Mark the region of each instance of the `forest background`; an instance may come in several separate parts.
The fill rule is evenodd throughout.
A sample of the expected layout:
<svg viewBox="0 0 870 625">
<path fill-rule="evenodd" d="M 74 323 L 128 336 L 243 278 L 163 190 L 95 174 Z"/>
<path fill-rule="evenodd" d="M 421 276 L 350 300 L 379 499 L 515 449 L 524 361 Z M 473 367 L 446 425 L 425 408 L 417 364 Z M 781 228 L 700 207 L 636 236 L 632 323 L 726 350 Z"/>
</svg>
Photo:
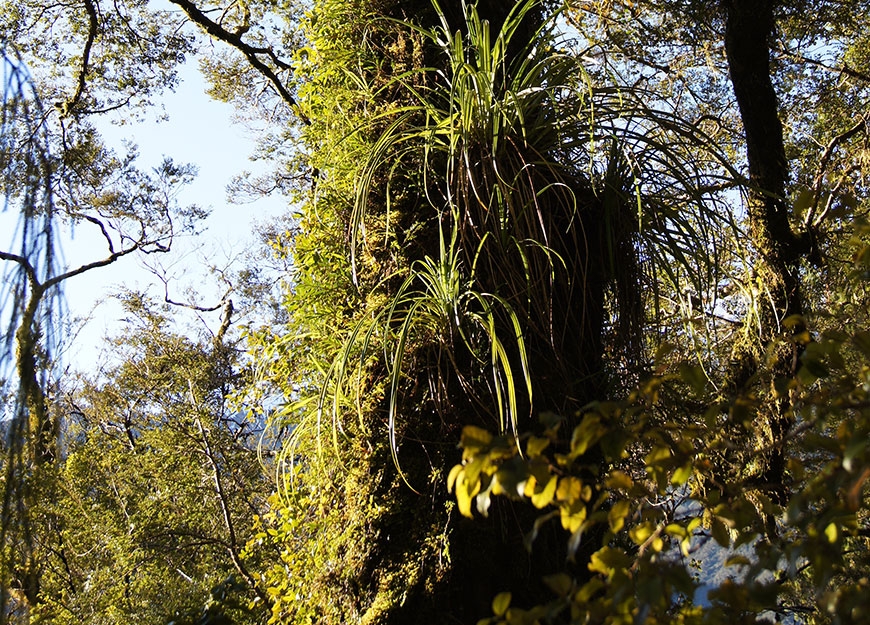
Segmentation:
<svg viewBox="0 0 870 625">
<path fill-rule="evenodd" d="M 4 447 L 0 574 L 0 623 L 180 623 L 864 623 L 870 612 L 867 497 L 870 474 L 870 368 L 868 207 L 870 45 L 866 2 L 855 0 L 492 2 L 357 0 L 201 3 L 190 0 L 47 3 L 28 0 L 0 5 L 5 80 L 0 157 L 5 210 L 20 217 L 13 247 L 2 249 Z M 63 290 L 68 280 L 138 256 L 157 260 L 179 236 L 195 236 L 206 212 L 176 199 L 195 171 L 168 158 L 152 171 L 140 170 L 134 152 L 106 148 L 98 120 L 141 117 L 177 79 L 181 64 L 196 58 L 215 98 L 232 103 L 260 132 L 257 154 L 273 170 L 227 182 L 236 198 L 285 194 L 293 216 L 264 225 L 259 260 L 214 272 L 219 302 L 129 291 L 120 298 L 127 315 L 110 364 L 74 375 L 62 368 Z M 59 252 L 70 229 L 92 230 L 105 249 L 96 261 L 67 267 Z M 219 323 L 184 332 L 172 323 L 180 309 L 219 316 Z"/>
</svg>

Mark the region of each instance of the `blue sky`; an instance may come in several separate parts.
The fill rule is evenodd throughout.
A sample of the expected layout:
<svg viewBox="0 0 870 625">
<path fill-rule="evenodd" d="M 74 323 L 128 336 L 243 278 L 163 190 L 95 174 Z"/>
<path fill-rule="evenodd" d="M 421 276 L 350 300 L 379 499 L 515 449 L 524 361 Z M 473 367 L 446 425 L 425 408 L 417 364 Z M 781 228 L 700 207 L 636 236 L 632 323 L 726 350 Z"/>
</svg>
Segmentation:
<svg viewBox="0 0 870 625">
<path fill-rule="evenodd" d="M 184 290 L 193 286 L 203 291 L 203 305 L 215 304 L 219 296 L 218 289 L 210 288 L 204 269 L 208 263 L 223 264 L 254 244 L 253 225 L 257 221 L 273 218 L 286 210 L 286 199 L 279 197 L 267 198 L 245 205 L 230 205 L 226 199 L 226 186 L 233 176 L 245 170 L 262 171 L 265 165 L 249 161 L 257 139 L 242 124 L 234 122 L 232 105 L 211 100 L 205 93 L 205 84 L 195 64 L 189 62 L 182 70 L 182 82 L 174 93 L 167 93 L 160 101 L 169 120 L 155 121 L 158 111 L 148 111 L 142 123 L 119 125 L 106 124 L 100 128 L 108 145 L 120 148 L 123 140 L 133 141 L 139 148 L 139 168 L 149 171 L 167 156 L 179 163 L 192 163 L 199 168 L 199 175 L 177 198 L 182 205 L 194 203 L 212 209 L 205 232 L 193 239 L 177 239 L 170 254 L 124 258 L 111 266 L 91 271 L 70 280 L 65 289 L 71 315 L 77 317 L 91 316 L 92 320 L 84 327 L 67 352 L 68 363 L 78 370 L 93 370 L 93 365 L 102 360 L 99 349 L 104 335 L 118 331 L 122 312 L 118 304 L 106 298 L 121 287 L 149 290 L 162 298 L 163 287 L 142 262 L 160 262 L 173 278 L 173 298 L 184 300 Z M 70 266 L 93 260 L 100 255 L 99 240 L 82 228 L 64 246 L 65 258 Z M 213 313 L 211 321 L 217 327 L 219 313 Z"/>
</svg>

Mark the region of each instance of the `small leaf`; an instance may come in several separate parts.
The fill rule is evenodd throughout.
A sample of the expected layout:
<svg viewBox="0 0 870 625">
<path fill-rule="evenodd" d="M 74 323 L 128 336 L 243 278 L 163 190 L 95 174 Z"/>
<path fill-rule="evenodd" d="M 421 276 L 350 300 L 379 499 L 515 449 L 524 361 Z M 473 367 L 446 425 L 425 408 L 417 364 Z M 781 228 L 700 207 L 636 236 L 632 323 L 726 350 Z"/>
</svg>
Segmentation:
<svg viewBox="0 0 870 625">
<path fill-rule="evenodd" d="M 645 459 L 646 464 L 651 466 L 661 464 L 671 459 L 671 453 L 669 448 L 661 446 L 655 446 Z"/>
<path fill-rule="evenodd" d="M 633 486 L 633 481 L 624 471 L 613 470 L 605 480 L 605 486 L 609 489 L 615 489 L 630 490 Z"/>
<path fill-rule="evenodd" d="M 571 504 L 563 504 L 560 508 L 560 517 L 563 528 L 572 533 L 576 532 L 586 519 L 587 513 L 586 507 L 582 502 L 576 501 Z"/>
<path fill-rule="evenodd" d="M 546 438 L 532 437 L 528 441 L 526 449 L 527 454 L 531 459 L 539 456 L 549 444 L 550 440 Z"/>
<path fill-rule="evenodd" d="M 580 499 L 583 485 L 581 479 L 571 476 L 560 479 L 556 493 L 556 499 L 559 501 L 570 503 Z"/>
<path fill-rule="evenodd" d="M 811 206 L 815 198 L 815 194 L 813 190 L 806 186 L 802 186 L 794 202 L 793 207 L 795 215 L 798 219 L 801 219 L 806 210 Z"/>
<path fill-rule="evenodd" d="M 703 370 L 700 366 L 694 365 L 682 364 L 680 367 L 680 378 L 694 390 L 698 394 L 704 393 L 707 383 L 707 378 Z"/>
<path fill-rule="evenodd" d="M 503 616 L 506 612 L 510 605 L 512 596 L 510 592 L 501 592 L 492 600 L 492 607 L 493 613 L 497 616 Z"/>
<path fill-rule="evenodd" d="M 606 430 L 600 423 L 600 419 L 597 415 L 587 414 L 584 418 L 580 425 L 576 427 L 572 435 L 571 446 L 571 456 L 575 458 L 585 453 L 590 446 L 596 442 L 603 435 Z"/>
<path fill-rule="evenodd" d="M 456 490 L 457 504 L 461 514 L 472 519 L 471 504 L 472 500 L 480 490 L 480 482 L 476 480 L 473 484 L 467 483 L 465 474 L 463 473 L 458 478 L 456 484 Z"/>
<path fill-rule="evenodd" d="M 720 546 L 726 548 L 730 547 L 730 533 L 726 525 L 717 517 L 713 517 L 711 521 L 711 532 L 713 537 Z"/>
<path fill-rule="evenodd" d="M 544 488 L 538 493 L 533 494 L 531 498 L 532 504 L 539 509 L 543 508 L 550 504 L 553 500 L 557 486 L 558 480 L 557 476 L 552 476 L 549 480 Z"/>
<path fill-rule="evenodd" d="M 655 530 L 655 525 L 651 522 L 645 522 L 634 527 L 628 532 L 631 539 L 636 545 L 640 546 L 652 535 Z"/>
<path fill-rule="evenodd" d="M 587 602 L 603 588 L 605 584 L 597 577 L 584 584 L 577 592 L 574 597 L 574 601 L 581 604 Z"/>
<path fill-rule="evenodd" d="M 611 531 L 615 534 L 619 532 L 624 526 L 625 519 L 630 509 L 630 502 L 626 500 L 620 500 L 613 505 L 608 514 L 608 519 Z"/>
<path fill-rule="evenodd" d="M 465 465 L 464 466 L 464 472 L 465 479 L 469 482 L 479 482 L 481 472 L 484 468 L 486 457 L 484 456 L 477 456 Z"/>
<path fill-rule="evenodd" d="M 631 558 L 622 551 L 618 549 L 609 547 L 604 547 L 592 555 L 588 567 L 591 572 L 598 572 L 610 576 L 616 571 L 626 569 L 631 563 Z"/>
<path fill-rule="evenodd" d="M 490 445 L 494 436 L 485 429 L 475 426 L 468 425 L 463 428 L 460 441 L 460 446 L 464 451 L 464 458 L 467 454 L 469 457 L 481 451 Z"/>
<path fill-rule="evenodd" d="M 528 472 L 525 464 L 518 458 L 502 464 L 497 471 L 495 475 L 493 490 L 494 494 L 506 494 L 511 497 L 522 496 L 525 482 L 528 478 Z"/>
<path fill-rule="evenodd" d="M 666 526 L 664 530 L 668 535 L 680 538 L 684 538 L 687 534 L 685 528 L 677 523 L 671 523 Z"/>
<path fill-rule="evenodd" d="M 448 492 L 452 492 L 456 483 L 457 478 L 463 471 L 464 467 L 460 464 L 453 466 L 450 472 L 448 477 L 447 484 Z"/>
<path fill-rule="evenodd" d="M 724 564 L 726 567 L 735 566 L 747 566 L 751 565 L 751 561 L 746 557 L 740 554 L 731 556 L 726 559 Z"/>
<path fill-rule="evenodd" d="M 675 470 L 671 478 L 671 484 L 680 486 L 686 483 L 693 474 L 693 468 L 691 462 Z"/>
<path fill-rule="evenodd" d="M 555 593 L 559 597 L 565 597 L 570 593 L 573 586 L 573 581 L 571 577 L 564 573 L 557 573 L 559 574 L 548 575 L 543 577 L 543 583 Z"/>
</svg>

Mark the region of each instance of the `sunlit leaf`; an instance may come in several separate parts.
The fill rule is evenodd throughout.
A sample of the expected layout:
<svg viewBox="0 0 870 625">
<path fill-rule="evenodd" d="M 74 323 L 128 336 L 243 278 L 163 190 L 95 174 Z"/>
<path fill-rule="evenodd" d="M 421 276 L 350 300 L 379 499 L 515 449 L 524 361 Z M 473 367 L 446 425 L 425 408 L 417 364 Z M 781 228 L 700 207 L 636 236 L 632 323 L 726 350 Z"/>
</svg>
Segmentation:
<svg viewBox="0 0 870 625">
<path fill-rule="evenodd" d="M 546 507 L 553 501 L 558 483 L 558 476 L 552 476 L 547 482 L 545 486 L 538 492 L 532 494 L 531 501 L 534 506 L 539 509 Z"/>
<path fill-rule="evenodd" d="M 510 606 L 512 595 L 510 592 L 501 592 L 495 596 L 492 602 L 492 611 L 497 616 L 504 616 Z"/>
</svg>

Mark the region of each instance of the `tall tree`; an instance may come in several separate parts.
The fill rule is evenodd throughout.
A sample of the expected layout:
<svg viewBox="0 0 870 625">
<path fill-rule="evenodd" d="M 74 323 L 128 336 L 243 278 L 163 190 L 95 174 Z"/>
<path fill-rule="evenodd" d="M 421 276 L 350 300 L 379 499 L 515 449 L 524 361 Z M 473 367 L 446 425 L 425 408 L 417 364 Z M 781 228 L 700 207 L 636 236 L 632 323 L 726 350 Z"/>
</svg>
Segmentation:
<svg viewBox="0 0 870 625">
<path fill-rule="evenodd" d="M 485 525 L 466 525 L 438 489 L 421 495 L 411 491 L 442 482 L 457 457 L 452 445 L 464 423 L 516 432 L 530 413 L 554 411 L 575 422 L 582 407 L 636 376 L 643 358 L 642 258 L 697 271 L 682 250 L 706 243 L 691 223 L 711 220 L 703 189 L 727 174 L 725 159 L 710 146 L 705 157 L 710 174 L 683 176 L 687 142 L 701 155 L 704 137 L 665 110 L 647 112 L 632 92 L 594 84 L 574 57 L 557 49 L 550 7 L 544 3 L 407 5 L 327 3 L 316 8 L 307 26 L 312 46 L 299 70 L 299 101 L 311 125 L 305 132 L 313 170 L 323 174 L 305 200 L 301 228 L 292 248 L 297 269 L 289 302 L 295 331 L 280 342 L 275 377 L 296 380 L 303 397 L 285 406 L 286 419 L 296 428 L 288 456 L 300 464 L 286 510 L 274 511 L 276 528 L 289 518 L 325 515 L 340 534 L 317 533 L 317 549 L 291 525 L 282 536 L 292 571 L 289 586 L 280 571 L 269 576 L 280 589 L 273 618 L 389 622 L 467 620 L 486 613 L 490 596 L 505 587 L 531 603 L 549 594 L 540 578 L 566 569 L 564 541 L 555 532 L 529 557 L 522 540 L 535 514 L 497 505 Z M 340 466 L 321 458 L 326 445 L 335 448 Z M 338 597 L 328 595 L 332 584 L 348 589 Z M 670 201 L 687 207 L 681 216 L 668 206 Z M 348 50 L 338 31 L 358 42 Z M 608 374 L 617 369 L 626 376 L 618 382 Z"/>
<path fill-rule="evenodd" d="M 306 353 L 313 361 L 289 374 L 320 391 L 286 407 L 300 445 L 287 452 L 305 464 L 304 436 L 327 438 L 351 460 L 347 470 L 328 469 L 324 482 L 306 468 L 295 479 L 304 493 L 274 518 L 308 514 L 343 503 L 336 524 L 363 525 L 351 535 L 352 554 L 330 546 L 316 554 L 332 562 L 327 579 L 305 584 L 305 598 L 327 609 L 319 600 L 330 581 L 346 584 L 352 598 L 317 617 L 401 622 L 409 612 L 421 613 L 414 590 L 420 579 L 438 579 L 424 613 L 434 620 L 480 615 L 480 594 L 496 584 L 527 601 L 537 593 L 512 566 L 521 559 L 507 538 L 518 528 L 489 503 L 490 489 L 477 471 L 509 451 L 475 429 L 466 429 L 467 463 L 453 478 L 462 512 L 470 515 L 472 502 L 492 515 L 486 524 L 466 535 L 461 525 L 438 523 L 440 544 L 462 555 L 440 569 L 408 568 L 406 554 L 426 543 L 419 532 L 396 534 L 410 517 L 422 526 L 432 517 L 408 516 L 397 489 L 402 475 L 412 486 L 428 473 L 443 476 L 449 451 L 436 455 L 437 443 L 462 423 L 481 426 L 494 417 L 508 432 L 528 409 L 561 412 L 582 465 L 577 484 L 597 484 L 584 498 L 568 497 L 561 524 L 579 537 L 586 527 L 582 515 L 607 514 L 610 498 L 594 499 L 602 463 L 610 462 L 618 434 L 579 413 L 589 400 L 619 397 L 614 378 L 633 379 L 657 342 L 635 339 L 662 320 L 636 314 L 669 301 L 683 301 L 682 320 L 691 327 L 700 318 L 717 330 L 742 324 L 749 342 L 733 352 L 704 350 L 702 366 L 714 385 L 733 393 L 762 393 L 750 419 L 728 421 L 741 444 L 714 453 L 720 476 L 782 503 L 787 499 L 785 452 L 795 413 L 782 394 L 797 367 L 805 334 L 799 263 L 816 259 L 815 232 L 799 228 L 787 202 L 791 189 L 771 56 L 777 21 L 790 6 L 767 3 L 647 3 L 657 12 L 643 13 L 631 3 L 600 3 L 594 16 L 600 25 L 619 16 L 620 32 L 639 37 L 654 31 L 664 53 L 691 51 L 683 66 L 704 70 L 670 79 L 671 67 L 645 54 L 636 79 L 612 86 L 594 81 L 631 74 L 633 59 L 602 36 L 590 44 L 590 55 L 616 67 L 617 72 L 591 70 L 588 81 L 575 60 L 573 82 L 556 73 L 552 44 L 538 29 L 547 5 L 521 6 L 522 19 L 513 23 L 502 8 L 480 3 L 473 9 L 441 3 L 433 20 L 425 7 L 355 6 L 327 2 L 313 17 L 312 43 L 302 60 L 316 69 L 301 82 L 299 100 L 311 122 L 314 170 L 323 173 L 293 249 L 300 267 L 290 308 L 301 334 L 284 340 L 288 354 Z M 510 494 L 518 482 L 543 507 L 559 483 L 539 465 L 507 484 L 489 481 Z M 748 291 L 743 319 L 721 315 L 714 305 L 726 284 Z M 325 494 L 331 490 L 365 492 L 370 482 L 390 502 L 386 511 Z M 527 572 L 560 571 L 558 540 L 545 539 Z M 384 482 L 385 443 L 377 438 L 378 421 L 385 427 L 398 478 Z M 383 18 L 412 23 L 406 36 L 385 34 L 377 27 Z M 307 606 L 288 597 L 275 619 L 306 615 Z M 352 52 L 333 44 L 338 31 L 358 42 Z M 323 342 L 335 327 L 347 327 L 348 340 Z M 307 556 L 294 555 L 295 570 L 311 570 Z M 317 285 L 343 284 L 336 300 Z M 397 576 L 406 580 L 400 599 L 390 584 Z M 295 537 L 287 550 L 299 553 L 306 541 Z M 724 56 L 706 65 L 702 56 L 718 50 Z M 350 255 L 349 274 L 341 271 L 343 254 Z M 698 92 L 690 79 L 707 75 Z M 378 547 L 376 537 L 389 538 L 390 547 Z M 680 16 L 675 34 L 667 16 Z M 768 510 L 767 533 L 777 533 Z M 742 204 L 729 189 L 746 193 Z M 316 407 L 307 419 L 305 400 Z"/>
<path fill-rule="evenodd" d="M 226 331 L 232 321 L 232 306 L 225 307 L 220 331 L 215 336 L 196 341 L 166 330 L 170 319 L 150 301 L 131 294 L 124 302 L 129 316 L 126 331 L 112 342 L 117 365 L 104 370 L 99 378 L 83 380 L 57 401 L 54 411 L 65 416 L 62 434 L 62 452 L 53 464 L 51 497 L 31 501 L 31 517 L 41 571 L 39 593 L 28 605 L 32 620 L 45 619 L 55 623 L 212 622 L 205 619 L 232 618 L 234 622 L 258 622 L 268 601 L 244 558 L 244 548 L 250 537 L 253 516 L 264 511 L 273 482 L 258 460 L 262 426 L 233 406 L 231 394 L 245 383 L 247 374 L 239 359 L 241 352 Z"/>
<path fill-rule="evenodd" d="M 0 8 L 5 79 L 2 116 L 2 193 L 9 223 L 19 222 L 0 251 L 4 281 L 0 300 L 6 340 L 2 357 L 4 396 L 9 398 L 8 447 L 4 461 L 3 552 L 0 618 L 4 623 L 13 605 L 25 614 L 41 598 L 40 579 L 42 567 L 31 513 L 42 499 L 56 498 L 52 476 L 58 456 L 59 417 L 53 411 L 51 376 L 64 323 L 62 291 L 68 281 L 135 253 L 168 252 L 177 233 L 191 230 L 205 212 L 197 207 L 178 207 L 175 194 L 194 174 L 193 167 L 175 164 L 168 158 L 151 173 L 137 169 L 135 148 L 120 156 L 104 146 L 91 121 L 95 116 L 113 113 L 121 118 L 175 82 L 176 66 L 191 49 L 189 37 L 178 34 L 165 12 L 151 13 L 134 4 L 114 4 L 111 10 L 89 1 L 63 6 L 38 3 L 4 3 Z M 64 237 L 74 230 L 90 230 L 98 242 L 92 256 L 76 266 L 64 263 L 62 250 Z"/>
<path fill-rule="evenodd" d="M 863 0 L 772 2 L 508 2 L 321 0 L 310 6 L 172 1 L 205 36 L 226 46 L 202 61 L 215 93 L 279 124 L 261 147 L 279 165 L 273 180 L 249 181 L 246 190 L 280 188 L 294 191 L 298 217 L 273 247 L 294 265 L 287 282 L 287 324 L 251 335 L 262 376 L 249 395 L 283 396 L 272 425 L 293 432 L 278 464 L 283 486 L 249 542 L 250 553 L 277 546 L 281 558 L 247 580 L 267 587 L 273 622 L 456 622 L 492 615 L 492 622 L 753 621 L 763 610 L 824 616 L 823 602 L 777 591 L 755 574 L 775 572 L 777 588 L 800 587 L 808 570 L 816 592 L 828 594 L 831 618 L 860 620 L 862 578 L 849 578 L 847 565 L 865 566 L 851 551 L 864 541 L 865 444 L 866 422 L 866 311 L 828 321 L 821 312 L 844 295 L 866 271 L 866 232 L 858 218 L 866 210 L 867 64 Z M 86 117 L 171 85 L 174 63 L 191 48 L 173 16 L 134 5 L 86 3 L 6 12 L 11 33 L 21 24 L 68 24 L 82 54 L 35 41 L 26 49 L 38 68 L 65 67 L 66 83 L 39 69 L 48 93 L 57 93 L 55 141 L 78 174 L 100 169 Z M 710 537 L 723 548 L 750 542 L 754 560 L 730 558 L 748 574 L 743 583 L 720 584 L 707 611 L 690 605 L 698 588 L 683 558 Z M 150 53 L 142 67 L 127 67 L 127 37 Z M 816 116 L 796 96 L 811 93 L 820 98 Z M 821 298 L 806 287 L 813 280 L 831 285 Z M 848 331 L 813 333 L 846 322 Z M 835 263 L 854 252 L 854 268 Z"/>
</svg>

